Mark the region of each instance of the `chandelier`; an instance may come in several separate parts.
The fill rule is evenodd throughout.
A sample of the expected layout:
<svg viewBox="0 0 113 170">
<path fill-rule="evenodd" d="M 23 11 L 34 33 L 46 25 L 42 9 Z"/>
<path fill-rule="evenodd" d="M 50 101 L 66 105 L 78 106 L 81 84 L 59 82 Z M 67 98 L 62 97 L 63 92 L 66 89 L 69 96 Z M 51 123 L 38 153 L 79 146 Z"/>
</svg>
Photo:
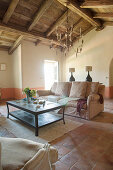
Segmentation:
<svg viewBox="0 0 113 170">
<path fill-rule="evenodd" d="M 78 54 L 82 52 L 83 44 L 84 42 L 81 29 L 80 27 L 80 34 L 78 38 L 78 40 L 79 46 L 75 49 L 77 50 L 75 50 L 73 46 L 73 48 L 75 51 L 76 55 L 76 58 Z"/>
<path fill-rule="evenodd" d="M 69 52 L 69 50 L 72 45 L 72 40 L 73 26 L 70 26 L 69 22 L 68 9 L 67 12 L 66 25 L 66 29 L 65 33 L 61 33 L 58 29 L 58 26 L 56 29 L 56 33 L 57 41 L 58 41 L 63 44 L 63 47 L 65 54 L 68 50 Z M 65 42 L 63 42 L 63 39 L 65 39 Z"/>
<path fill-rule="evenodd" d="M 57 40 L 62 45 L 65 56 L 69 50 L 73 45 L 72 39 L 72 35 L 74 32 L 74 28 L 73 30 L 74 26 L 72 25 L 70 26 L 69 20 L 68 9 L 67 11 L 66 25 L 66 29 L 65 33 L 60 31 L 60 29 L 59 31 L 57 26 L 56 30 L 56 34 Z M 79 45 L 80 44 L 76 49 L 76 50 L 74 49 L 76 54 L 76 58 L 78 54 L 82 52 L 83 42 L 84 42 L 82 38 L 82 32 L 80 27 L 80 29 L 79 36 L 77 37 L 78 41 Z M 80 43 L 80 39 L 82 39 L 81 41 Z"/>
</svg>

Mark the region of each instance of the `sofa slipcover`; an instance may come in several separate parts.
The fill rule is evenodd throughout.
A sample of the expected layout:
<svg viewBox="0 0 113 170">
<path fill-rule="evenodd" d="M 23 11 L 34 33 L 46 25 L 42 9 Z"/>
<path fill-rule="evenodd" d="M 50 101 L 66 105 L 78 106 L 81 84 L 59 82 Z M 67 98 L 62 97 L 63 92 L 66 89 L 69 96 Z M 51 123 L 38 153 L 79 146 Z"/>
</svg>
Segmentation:
<svg viewBox="0 0 113 170">
<path fill-rule="evenodd" d="M 47 90 L 38 90 L 38 93 L 40 97 L 45 98 L 50 101 L 55 102 L 59 102 L 64 104 L 64 103 L 66 104 L 65 111 L 65 115 L 80 117 L 86 119 L 90 120 L 91 119 L 97 115 L 104 110 L 104 102 L 102 103 L 100 103 L 100 95 L 102 95 L 104 97 L 105 86 L 101 84 L 98 83 L 100 82 L 67 82 L 67 83 L 70 88 L 68 88 L 69 92 L 69 96 L 65 96 L 55 95 L 56 89 L 59 86 L 57 85 L 61 82 L 56 82 L 50 90 L 46 91 Z M 84 105 L 83 106 L 80 112 L 77 111 L 77 103 L 79 99 L 83 99 L 86 98 L 87 100 L 86 104 Z M 55 89 L 54 90 L 54 94 L 53 91 L 51 93 L 51 89 Z M 62 82 L 62 84 L 64 83 L 65 85 L 65 82 Z M 55 100 L 52 100 L 53 99 Z"/>
<path fill-rule="evenodd" d="M 1 162 L 3 170 L 31 170 L 31 169 L 35 170 L 40 170 L 41 166 L 44 169 L 43 165 L 50 167 L 51 165 L 57 161 L 58 157 L 58 153 L 56 149 L 51 146 L 48 148 L 43 144 L 42 144 L 28 140 L 19 138 L 10 138 L 0 137 L 1 149 Z M 50 170 L 49 168 L 46 170 Z"/>
</svg>

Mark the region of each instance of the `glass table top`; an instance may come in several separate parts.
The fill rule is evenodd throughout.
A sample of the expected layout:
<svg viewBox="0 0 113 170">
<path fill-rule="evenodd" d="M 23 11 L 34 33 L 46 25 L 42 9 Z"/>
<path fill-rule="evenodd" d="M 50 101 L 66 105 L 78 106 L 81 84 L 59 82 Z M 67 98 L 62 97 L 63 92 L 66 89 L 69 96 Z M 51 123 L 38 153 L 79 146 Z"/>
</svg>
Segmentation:
<svg viewBox="0 0 113 170">
<path fill-rule="evenodd" d="M 35 103 L 33 102 L 35 101 L 32 101 L 29 103 L 23 99 L 21 100 L 7 101 L 7 104 L 11 105 L 18 108 L 23 109 L 30 111 L 37 112 L 45 111 L 51 109 L 59 108 L 65 105 L 66 104 L 61 103 L 57 103 L 46 101 L 42 104 L 37 103 L 39 102 Z"/>
</svg>

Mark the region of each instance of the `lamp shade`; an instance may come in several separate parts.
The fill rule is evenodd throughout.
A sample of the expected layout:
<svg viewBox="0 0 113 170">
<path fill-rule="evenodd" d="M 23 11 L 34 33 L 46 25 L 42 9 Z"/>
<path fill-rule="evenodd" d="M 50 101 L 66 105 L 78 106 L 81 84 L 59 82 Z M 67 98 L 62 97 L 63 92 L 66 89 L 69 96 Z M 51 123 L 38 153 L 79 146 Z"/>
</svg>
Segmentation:
<svg viewBox="0 0 113 170">
<path fill-rule="evenodd" d="M 92 71 L 92 66 L 86 66 L 86 71 Z"/>
<path fill-rule="evenodd" d="M 69 72 L 75 72 L 75 68 L 69 68 Z"/>
</svg>

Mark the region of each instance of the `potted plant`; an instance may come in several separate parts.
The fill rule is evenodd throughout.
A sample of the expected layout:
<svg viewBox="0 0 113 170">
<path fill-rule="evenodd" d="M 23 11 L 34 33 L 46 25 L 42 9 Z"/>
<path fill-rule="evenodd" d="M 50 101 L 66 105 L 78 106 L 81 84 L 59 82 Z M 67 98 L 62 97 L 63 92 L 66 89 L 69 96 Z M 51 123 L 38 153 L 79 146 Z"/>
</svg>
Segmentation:
<svg viewBox="0 0 113 170">
<path fill-rule="evenodd" d="M 28 103 L 29 101 L 30 103 L 30 98 L 36 95 L 36 90 L 32 89 L 32 90 L 28 87 L 26 87 L 26 89 L 25 87 L 23 91 L 26 95 Z"/>
</svg>

